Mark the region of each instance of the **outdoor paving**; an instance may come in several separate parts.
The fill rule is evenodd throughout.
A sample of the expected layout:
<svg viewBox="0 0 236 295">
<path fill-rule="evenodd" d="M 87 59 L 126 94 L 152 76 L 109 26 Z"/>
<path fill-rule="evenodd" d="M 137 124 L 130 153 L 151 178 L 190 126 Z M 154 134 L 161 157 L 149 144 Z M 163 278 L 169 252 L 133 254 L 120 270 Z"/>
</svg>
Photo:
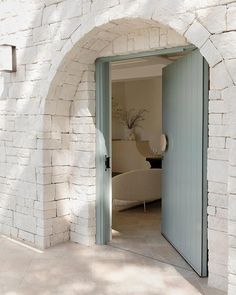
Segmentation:
<svg viewBox="0 0 236 295">
<path fill-rule="evenodd" d="M 0 238 L 0 295 L 37 295 L 66 294 L 70 295 L 77 294 L 113 294 L 174 295 L 193 295 L 197 294 L 212 295 L 223 295 L 224 293 L 208 287 L 206 279 L 201 279 L 193 272 L 135 254 L 108 246 L 100 246 L 88 247 L 68 242 L 54 247 L 42 252 L 29 248 L 5 238 Z"/>
<path fill-rule="evenodd" d="M 178 258 L 174 259 L 172 253 L 165 256 L 163 250 L 160 256 L 153 254 L 157 251 L 152 249 L 152 255 L 148 257 L 141 251 L 136 253 L 130 249 L 121 249 L 116 247 L 122 247 L 122 242 L 113 246 L 98 246 L 88 247 L 70 242 L 58 245 L 44 251 L 40 251 L 4 237 L 0 237 L 0 295 L 52 295 L 56 294 L 63 295 L 88 295 L 90 294 L 103 295 L 194 295 L 200 294 L 207 295 L 225 295 L 224 292 L 209 287 L 206 279 L 199 278 L 183 260 Z M 169 265 L 167 262 L 170 256 L 172 259 Z"/>
</svg>

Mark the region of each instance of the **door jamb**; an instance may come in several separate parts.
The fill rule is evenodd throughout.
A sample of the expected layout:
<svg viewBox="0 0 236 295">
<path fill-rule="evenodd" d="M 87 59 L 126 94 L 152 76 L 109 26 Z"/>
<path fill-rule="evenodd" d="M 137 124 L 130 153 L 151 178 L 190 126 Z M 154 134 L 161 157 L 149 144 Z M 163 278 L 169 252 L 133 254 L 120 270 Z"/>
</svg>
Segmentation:
<svg viewBox="0 0 236 295">
<path fill-rule="evenodd" d="M 203 263 L 203 262 L 208 261 L 208 253 L 207 238 L 208 234 L 207 223 L 207 215 L 208 193 L 207 170 L 207 153 L 209 136 L 208 135 L 208 127 L 209 123 L 208 119 L 209 99 L 209 66 L 204 58 L 203 63 L 203 119 L 203 132 L 202 130 L 203 137 L 203 141 L 202 146 L 203 150 L 202 159 L 202 236 L 203 236 L 202 240 L 202 276 L 204 277 L 208 276 L 208 269 L 207 264 Z"/>
</svg>

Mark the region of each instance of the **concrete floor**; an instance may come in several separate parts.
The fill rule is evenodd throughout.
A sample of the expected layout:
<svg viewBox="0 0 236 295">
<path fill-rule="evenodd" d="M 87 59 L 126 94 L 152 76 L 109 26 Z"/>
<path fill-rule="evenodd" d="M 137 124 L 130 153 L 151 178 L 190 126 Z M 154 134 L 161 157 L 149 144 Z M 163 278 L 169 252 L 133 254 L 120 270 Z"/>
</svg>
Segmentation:
<svg viewBox="0 0 236 295">
<path fill-rule="evenodd" d="M 155 261 L 162 262 L 172 266 L 181 273 L 196 290 L 189 291 L 189 294 L 223 294 L 225 293 L 207 286 L 207 278 L 199 278 L 189 265 L 175 249 L 161 234 L 161 200 L 147 204 L 147 211 L 144 213 L 143 206 L 139 206 L 126 210 L 120 211 L 113 211 L 112 228 L 112 240 L 109 244 L 117 249 L 124 250 L 130 253 L 138 254 L 142 257 L 153 259 Z"/>
<path fill-rule="evenodd" d="M 200 279 L 183 261 L 181 257 L 177 258 L 170 249 L 170 254 L 165 255 L 164 248 L 160 251 L 160 256 L 155 254 L 157 249 L 152 250 L 152 256 L 145 257 L 144 253 L 135 253 L 135 251 L 116 248 L 117 244 L 113 246 L 98 246 L 88 247 L 69 242 L 54 247 L 44 251 L 40 251 L 26 246 L 22 244 L 4 237 L 0 237 L 0 295 L 7 295 L 79 295 L 122 295 L 195 295 L 199 294 L 210 295 L 224 295 L 224 293 L 215 289 L 207 287 L 207 279 Z M 165 262 L 165 260 L 170 262 L 172 265 Z"/>
<path fill-rule="evenodd" d="M 161 234 L 161 200 L 147 204 L 147 210 L 145 213 L 142 206 L 138 206 L 127 210 L 119 211 L 113 211 L 113 222 L 112 226 L 113 230 L 113 237 L 110 243 L 112 246 L 145 256 L 163 262 L 188 270 L 192 270 L 182 257 Z"/>
</svg>

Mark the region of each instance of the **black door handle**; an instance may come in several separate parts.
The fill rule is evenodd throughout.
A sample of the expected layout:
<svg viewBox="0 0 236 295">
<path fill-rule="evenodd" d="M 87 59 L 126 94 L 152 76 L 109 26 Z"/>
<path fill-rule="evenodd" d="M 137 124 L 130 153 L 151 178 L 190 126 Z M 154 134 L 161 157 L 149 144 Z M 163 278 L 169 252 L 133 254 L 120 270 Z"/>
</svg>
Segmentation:
<svg viewBox="0 0 236 295">
<path fill-rule="evenodd" d="M 106 155 L 105 158 L 105 170 L 107 170 L 111 168 L 110 165 L 110 157 Z"/>
</svg>

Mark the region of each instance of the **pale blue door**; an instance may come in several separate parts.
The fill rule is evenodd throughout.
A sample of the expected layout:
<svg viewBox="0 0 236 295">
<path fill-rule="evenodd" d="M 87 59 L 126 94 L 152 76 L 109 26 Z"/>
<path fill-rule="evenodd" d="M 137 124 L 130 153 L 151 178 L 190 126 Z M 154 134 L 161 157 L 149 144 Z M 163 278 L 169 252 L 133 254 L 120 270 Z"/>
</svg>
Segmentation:
<svg viewBox="0 0 236 295">
<path fill-rule="evenodd" d="M 163 133 L 166 134 L 168 144 L 167 149 L 164 155 L 163 166 L 162 197 L 162 233 L 179 252 L 200 276 L 207 276 L 207 270 L 206 205 L 206 157 L 207 135 L 207 91 L 208 75 L 206 62 L 197 49 L 164 68 L 163 73 Z"/>
</svg>

